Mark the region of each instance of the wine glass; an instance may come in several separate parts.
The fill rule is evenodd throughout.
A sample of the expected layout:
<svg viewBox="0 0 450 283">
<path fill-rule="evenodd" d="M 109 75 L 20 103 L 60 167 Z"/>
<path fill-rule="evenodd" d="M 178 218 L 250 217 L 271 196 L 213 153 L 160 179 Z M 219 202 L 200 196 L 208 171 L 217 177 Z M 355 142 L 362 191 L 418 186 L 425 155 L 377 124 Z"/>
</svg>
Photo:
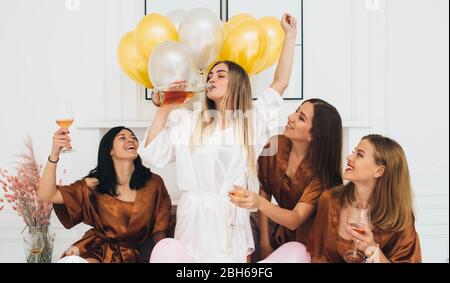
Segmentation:
<svg viewBox="0 0 450 283">
<path fill-rule="evenodd" d="M 234 204 L 232 216 L 232 220 L 230 224 L 228 225 L 232 228 L 236 228 L 240 226 L 240 225 L 237 224 L 237 206 L 235 205 Z M 239 186 L 244 189 L 247 190 L 248 190 L 248 178 L 247 173 L 244 173 L 239 183 Z M 247 197 L 245 193 L 240 193 L 235 192 L 231 193 L 236 197 L 243 198 Z"/>
<path fill-rule="evenodd" d="M 29 248 L 29 256 L 30 254 L 29 262 L 38 262 L 39 257 L 43 250 L 45 245 L 44 240 L 44 238 L 42 232 L 38 231 L 33 231 L 24 235 L 24 240 L 27 244 Z"/>
<path fill-rule="evenodd" d="M 63 100 L 61 100 L 57 102 L 57 103 L 55 111 L 55 120 L 58 125 L 62 128 L 67 129 L 71 126 L 74 120 L 74 114 L 72 105 L 69 101 Z M 60 152 L 63 153 L 73 152 L 73 148 L 68 149 L 65 148 Z"/>
<path fill-rule="evenodd" d="M 370 227 L 370 207 L 368 203 L 364 201 L 354 201 L 351 205 L 348 216 L 347 223 L 352 229 L 361 234 L 364 234 L 364 227 Z M 356 243 L 354 240 L 353 245 L 353 249 L 346 252 L 344 256 L 344 260 L 349 263 L 360 263 L 364 262 L 365 258 L 364 252 L 357 250 Z"/>
<path fill-rule="evenodd" d="M 234 247 L 235 249 L 234 240 L 235 231 L 243 225 L 238 224 L 237 217 L 237 207 L 236 205 L 232 205 L 230 209 L 231 209 L 231 211 L 228 225 L 227 248 L 230 252 Z M 247 173 L 244 173 L 241 178 L 236 185 L 238 185 L 246 190 L 248 190 L 248 184 Z M 234 196 L 241 197 L 245 197 L 245 194 L 238 193 L 234 192 L 229 192 Z"/>
</svg>

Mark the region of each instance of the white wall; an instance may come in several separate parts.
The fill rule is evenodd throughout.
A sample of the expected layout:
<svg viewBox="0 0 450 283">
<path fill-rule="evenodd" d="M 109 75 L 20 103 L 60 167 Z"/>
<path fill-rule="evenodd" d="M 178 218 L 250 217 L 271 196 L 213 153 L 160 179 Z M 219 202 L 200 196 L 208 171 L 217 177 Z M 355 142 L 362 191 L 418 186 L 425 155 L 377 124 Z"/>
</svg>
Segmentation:
<svg viewBox="0 0 450 283">
<path fill-rule="evenodd" d="M 448 262 L 448 0 L 379 0 L 379 10 L 367 10 L 366 0 L 304 0 L 304 40 L 303 44 L 304 52 L 304 98 L 321 97 L 337 106 L 345 122 L 345 151 L 350 151 L 364 134 L 375 132 L 390 136 L 398 140 L 407 153 L 414 188 L 418 230 L 421 238 L 424 262 Z M 0 5 L 0 130 L 2 136 L 0 151 L 0 167 L 12 169 L 15 155 L 23 150 L 22 140 L 28 132 L 32 136 L 39 160 L 44 162 L 50 150 L 51 134 L 57 129 L 53 119 L 53 103 L 56 97 L 63 95 L 72 96 L 77 118 L 72 129 L 73 144 L 77 152 L 62 157 L 59 167 L 67 169 L 68 173 L 60 176 L 67 182 L 80 178 L 94 166 L 99 138 L 108 127 L 122 124 L 132 127 L 141 135 L 155 111 L 150 101 L 144 101 L 142 90 L 121 73 L 115 55 L 118 42 L 125 32 L 133 29 L 143 14 L 143 0 L 81 0 L 79 10 L 67 10 L 64 0 L 1 0 Z M 24 261 L 20 232 L 23 227 L 20 219 L 10 209 L 0 212 L 0 262 Z M 87 227 L 81 226 L 69 230 L 63 229 L 55 218 L 51 221 L 57 234 L 55 258 L 71 243 L 80 237 Z M 170 190 L 176 199 L 173 174 L 170 167 L 162 172 Z M 153 8 L 167 13 L 169 4 L 179 0 L 153 1 Z M 272 1 L 264 0 L 268 3 L 260 6 L 275 5 L 285 5 L 286 10 L 296 5 L 295 0 Z M 285 102 L 283 116 L 293 110 L 300 102 Z M 265 14 L 257 5 L 248 5 L 254 15 Z M 195 0 L 183 1 L 187 9 L 199 6 Z M 268 79 L 254 78 L 255 87 L 262 87 Z M 298 73 L 293 75 L 292 92 L 299 86 Z M 230 2 L 230 9 L 239 12 Z"/>
<path fill-rule="evenodd" d="M 449 215 L 448 211 L 449 197 L 449 91 L 449 1 L 443 0 L 422 1 L 418 0 L 396 0 L 388 1 L 387 44 L 388 67 L 386 72 L 387 82 L 387 101 L 386 134 L 396 139 L 403 147 L 407 155 L 416 196 L 415 200 L 418 227 L 421 237 L 424 258 L 433 261 L 449 260 Z"/>
</svg>

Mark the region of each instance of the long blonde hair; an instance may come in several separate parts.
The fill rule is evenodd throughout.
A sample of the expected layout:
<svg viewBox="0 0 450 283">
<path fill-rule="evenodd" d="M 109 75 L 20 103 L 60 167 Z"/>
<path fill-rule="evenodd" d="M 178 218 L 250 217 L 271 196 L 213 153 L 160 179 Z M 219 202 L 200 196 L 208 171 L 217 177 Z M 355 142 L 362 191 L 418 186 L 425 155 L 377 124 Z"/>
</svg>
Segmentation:
<svg viewBox="0 0 450 283">
<path fill-rule="evenodd" d="M 379 135 L 367 135 L 361 140 L 368 140 L 372 145 L 374 149 L 374 157 L 376 164 L 385 166 L 383 175 L 377 179 L 375 187 L 370 200 L 371 208 L 371 219 L 374 226 L 387 231 L 403 231 L 413 220 L 414 215 L 413 210 L 412 191 L 409 171 L 405 154 L 400 145 L 395 141 L 389 138 Z M 351 182 L 335 191 L 342 203 L 349 204 L 355 200 L 354 184 Z"/>
<path fill-rule="evenodd" d="M 203 143 L 204 140 L 209 137 L 219 121 L 211 114 L 211 110 L 216 111 L 222 115 L 222 118 L 227 118 L 226 122 L 231 122 L 235 134 L 238 138 L 238 143 L 244 147 L 247 154 L 248 167 L 252 173 L 256 174 L 257 170 L 257 166 L 254 149 L 252 144 L 254 140 L 252 111 L 253 107 L 252 94 L 250 82 L 248 75 L 244 69 L 239 65 L 230 61 L 219 61 L 212 66 L 211 69 L 222 63 L 228 66 L 228 85 L 227 92 L 221 104 L 221 109 L 216 109 L 214 101 L 205 96 L 203 103 L 202 108 L 198 119 L 190 142 L 192 147 Z M 224 114 L 229 114 L 230 109 L 234 113 L 230 116 L 223 117 Z"/>
</svg>

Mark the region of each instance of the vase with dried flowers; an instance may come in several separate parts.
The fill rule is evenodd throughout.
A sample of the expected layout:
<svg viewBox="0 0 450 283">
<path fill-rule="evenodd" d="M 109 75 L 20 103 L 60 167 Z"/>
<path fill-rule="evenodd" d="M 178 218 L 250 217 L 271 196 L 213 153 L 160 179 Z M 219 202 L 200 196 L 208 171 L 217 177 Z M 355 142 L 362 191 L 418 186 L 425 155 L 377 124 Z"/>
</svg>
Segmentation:
<svg viewBox="0 0 450 283">
<path fill-rule="evenodd" d="M 22 232 L 24 241 L 25 254 L 27 262 L 51 262 L 52 258 L 55 235 L 49 230 L 51 212 L 53 208 L 51 203 L 38 201 L 37 196 L 40 179 L 40 171 L 43 167 L 36 160 L 31 138 L 28 136 L 25 142 L 26 151 L 19 155 L 20 162 L 17 161 L 16 174 L 11 174 L 6 170 L 0 168 L 0 184 L 3 190 L 3 200 L 0 196 L 0 212 L 4 207 L 5 201 L 11 204 L 12 208 L 18 215 L 22 217 L 26 225 Z"/>
</svg>

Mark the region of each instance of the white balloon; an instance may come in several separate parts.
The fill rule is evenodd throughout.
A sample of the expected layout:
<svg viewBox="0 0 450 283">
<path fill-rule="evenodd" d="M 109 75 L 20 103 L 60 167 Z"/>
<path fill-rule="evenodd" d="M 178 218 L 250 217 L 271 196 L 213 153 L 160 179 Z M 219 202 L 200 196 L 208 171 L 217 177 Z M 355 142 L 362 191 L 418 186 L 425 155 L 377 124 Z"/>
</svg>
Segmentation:
<svg viewBox="0 0 450 283">
<path fill-rule="evenodd" d="M 167 41 L 158 45 L 153 51 L 149 59 L 148 66 L 148 73 L 151 81 L 154 87 L 160 87 L 167 86 L 176 81 L 188 81 L 190 84 L 195 82 L 194 68 L 190 57 L 187 51 L 179 42 Z"/>
<path fill-rule="evenodd" d="M 186 10 L 178 9 L 174 9 L 166 14 L 166 17 L 170 19 L 177 29 L 178 29 L 179 25 L 181 22 L 185 17 L 187 13 L 187 11 Z"/>
<path fill-rule="evenodd" d="M 190 55 L 195 66 L 196 67 L 203 70 L 211 64 L 218 56 L 224 41 L 224 29 L 223 24 L 219 17 L 213 12 L 206 8 L 196 8 L 190 11 L 189 11 L 180 24 L 178 30 L 180 40 L 186 47 Z"/>
</svg>

